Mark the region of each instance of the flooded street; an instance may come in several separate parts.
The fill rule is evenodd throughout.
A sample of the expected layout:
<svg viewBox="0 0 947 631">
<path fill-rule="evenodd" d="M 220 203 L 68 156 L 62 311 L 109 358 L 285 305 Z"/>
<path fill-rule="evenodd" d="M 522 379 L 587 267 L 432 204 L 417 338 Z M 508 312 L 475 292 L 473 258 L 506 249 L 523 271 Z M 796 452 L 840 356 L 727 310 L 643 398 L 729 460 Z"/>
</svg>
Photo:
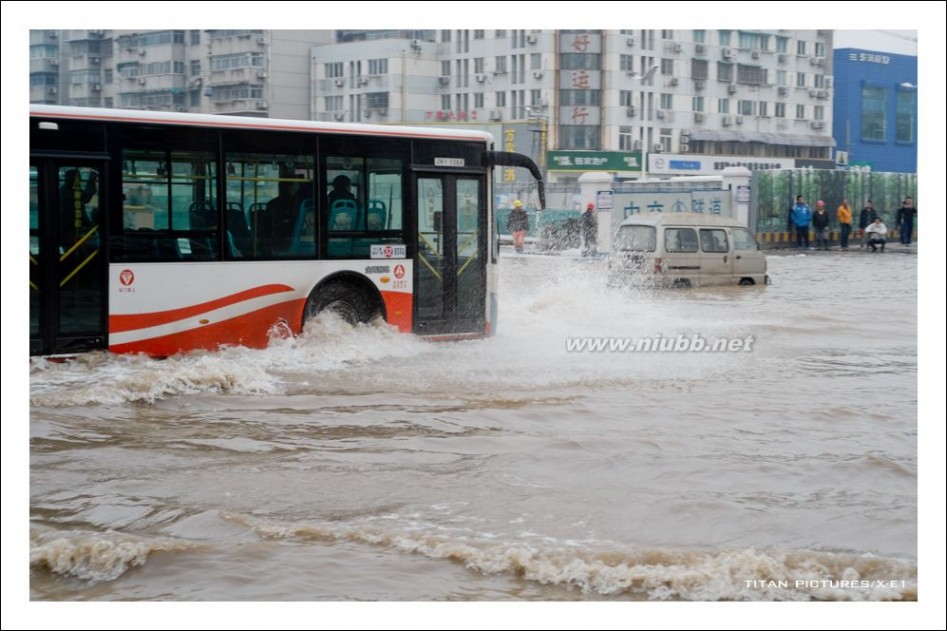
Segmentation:
<svg viewBox="0 0 947 631">
<path fill-rule="evenodd" d="M 773 285 L 672 291 L 608 289 L 604 262 L 580 262 L 572 256 L 508 255 L 501 265 L 499 332 L 488 340 L 435 345 L 376 326 L 353 330 L 334 320 L 315 322 L 300 339 L 279 341 L 266 350 L 230 349 L 158 361 L 100 354 L 62 365 L 35 360 L 30 367 L 30 457 L 29 596 L 34 600 L 336 601 L 341 600 L 913 600 L 918 598 L 917 256 L 914 252 L 782 254 L 768 256 Z M 568 350 L 569 340 L 693 337 L 753 339 L 752 348 L 734 352 L 645 352 Z"/>
</svg>

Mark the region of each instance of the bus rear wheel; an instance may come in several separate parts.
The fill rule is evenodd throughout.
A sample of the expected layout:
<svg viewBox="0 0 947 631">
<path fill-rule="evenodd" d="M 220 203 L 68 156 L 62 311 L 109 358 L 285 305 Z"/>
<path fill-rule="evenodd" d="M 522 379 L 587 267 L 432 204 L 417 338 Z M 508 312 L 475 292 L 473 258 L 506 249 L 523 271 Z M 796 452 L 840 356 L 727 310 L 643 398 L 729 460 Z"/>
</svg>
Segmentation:
<svg viewBox="0 0 947 631">
<path fill-rule="evenodd" d="M 316 290 L 307 303 L 304 321 L 306 321 L 325 311 L 332 312 L 346 322 L 352 325 L 368 322 L 377 315 L 378 311 L 362 291 L 347 284 L 341 283 L 333 283 Z"/>
</svg>

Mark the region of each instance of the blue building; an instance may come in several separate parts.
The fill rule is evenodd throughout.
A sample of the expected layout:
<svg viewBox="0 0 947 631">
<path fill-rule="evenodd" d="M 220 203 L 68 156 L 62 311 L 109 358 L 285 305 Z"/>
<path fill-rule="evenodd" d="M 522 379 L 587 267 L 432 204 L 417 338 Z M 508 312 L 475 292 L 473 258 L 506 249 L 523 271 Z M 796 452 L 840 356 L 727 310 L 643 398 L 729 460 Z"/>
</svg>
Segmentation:
<svg viewBox="0 0 947 631">
<path fill-rule="evenodd" d="M 851 48 L 842 48 L 833 51 L 834 94 L 833 99 L 833 136 L 836 142 L 838 163 L 867 166 L 873 171 L 913 173 L 917 171 L 917 57 Z"/>
</svg>

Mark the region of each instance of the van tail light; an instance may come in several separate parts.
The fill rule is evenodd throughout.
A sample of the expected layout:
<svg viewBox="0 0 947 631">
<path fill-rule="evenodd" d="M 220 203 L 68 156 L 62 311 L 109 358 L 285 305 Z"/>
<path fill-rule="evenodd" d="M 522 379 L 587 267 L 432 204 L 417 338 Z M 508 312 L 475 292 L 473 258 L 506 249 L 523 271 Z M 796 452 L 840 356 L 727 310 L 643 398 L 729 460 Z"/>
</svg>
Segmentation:
<svg viewBox="0 0 947 631">
<path fill-rule="evenodd" d="M 662 273 L 663 271 L 662 258 L 658 257 L 654 259 L 654 268 L 653 272 L 657 274 Z"/>
</svg>

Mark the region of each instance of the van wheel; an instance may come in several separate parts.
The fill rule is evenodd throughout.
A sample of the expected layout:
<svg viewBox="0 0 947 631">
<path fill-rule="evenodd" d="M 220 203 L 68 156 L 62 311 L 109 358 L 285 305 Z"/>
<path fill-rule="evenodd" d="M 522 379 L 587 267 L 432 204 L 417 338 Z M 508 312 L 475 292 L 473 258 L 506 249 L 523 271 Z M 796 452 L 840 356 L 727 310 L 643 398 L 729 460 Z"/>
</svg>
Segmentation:
<svg viewBox="0 0 947 631">
<path fill-rule="evenodd" d="M 755 283 L 752 279 L 748 278 L 744 278 L 739 281 L 739 285 L 744 286 L 755 285 Z"/>
<path fill-rule="evenodd" d="M 359 323 L 366 323 L 377 315 L 377 310 L 361 291 L 347 284 L 341 283 L 334 283 L 318 289 L 310 297 L 307 303 L 304 315 L 304 323 L 324 311 L 331 311 L 353 326 Z"/>
<path fill-rule="evenodd" d="M 683 278 L 678 278 L 680 279 L 675 279 L 672 283 L 672 287 L 677 288 L 685 289 L 691 287 L 691 280 Z"/>
</svg>

